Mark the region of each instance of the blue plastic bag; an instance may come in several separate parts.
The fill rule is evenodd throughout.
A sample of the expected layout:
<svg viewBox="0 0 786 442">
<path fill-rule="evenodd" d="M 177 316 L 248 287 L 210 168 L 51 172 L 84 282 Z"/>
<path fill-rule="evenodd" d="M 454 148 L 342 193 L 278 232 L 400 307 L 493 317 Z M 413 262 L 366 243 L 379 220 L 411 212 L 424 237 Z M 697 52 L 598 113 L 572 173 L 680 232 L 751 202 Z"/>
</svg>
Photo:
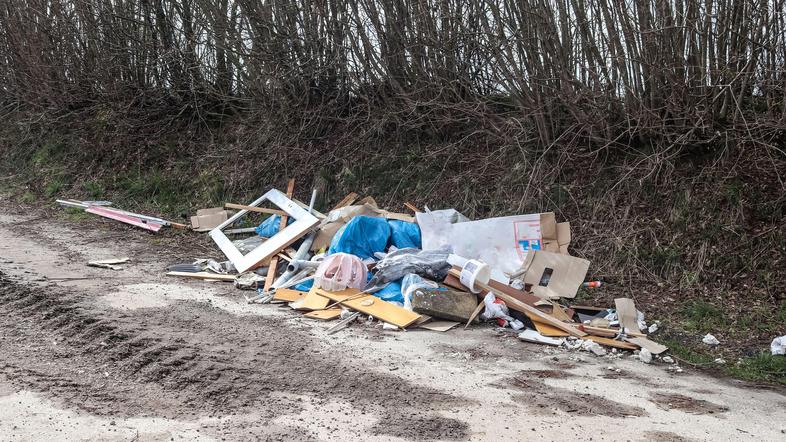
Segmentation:
<svg viewBox="0 0 786 442">
<path fill-rule="evenodd" d="M 391 227 L 385 219 L 362 216 L 357 216 L 352 219 L 336 233 L 331 242 L 327 255 L 341 252 L 351 254 L 357 256 L 362 259 L 373 258 L 375 252 L 384 252 L 391 234 Z"/>
<path fill-rule="evenodd" d="M 291 288 L 295 290 L 306 292 L 310 291 L 313 286 L 314 282 L 313 278 L 306 281 L 299 283 Z"/>
<path fill-rule="evenodd" d="M 402 288 L 401 280 L 397 280 L 389 283 L 382 289 L 372 294 L 377 297 L 386 301 L 391 302 L 397 302 L 402 304 L 404 303 L 404 299 L 401 288 Z"/>
<path fill-rule="evenodd" d="M 397 220 L 387 220 L 388 223 L 391 229 L 390 244 L 400 249 L 405 248 L 421 248 L 421 232 L 419 226 L 415 223 Z"/>
<path fill-rule="evenodd" d="M 279 232 L 280 223 L 281 219 L 280 215 L 272 215 L 265 219 L 255 230 L 258 235 L 262 237 L 269 238 L 273 236 Z M 294 221 L 292 217 L 288 217 L 287 225 L 291 224 Z"/>
</svg>

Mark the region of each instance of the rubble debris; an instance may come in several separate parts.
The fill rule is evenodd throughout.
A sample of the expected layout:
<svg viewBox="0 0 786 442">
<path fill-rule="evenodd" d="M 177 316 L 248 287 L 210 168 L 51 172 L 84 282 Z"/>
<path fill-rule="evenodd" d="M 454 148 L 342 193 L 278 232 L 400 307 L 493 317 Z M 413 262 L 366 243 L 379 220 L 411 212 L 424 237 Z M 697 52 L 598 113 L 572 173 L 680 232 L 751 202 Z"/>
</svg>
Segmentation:
<svg viewBox="0 0 786 442">
<path fill-rule="evenodd" d="M 103 268 L 118 271 L 124 268 L 117 264 L 123 264 L 129 262 L 131 258 L 125 257 L 123 258 L 90 261 L 86 264 L 89 266 Z"/>
<path fill-rule="evenodd" d="M 508 336 L 511 328 L 522 341 L 572 349 L 583 349 L 608 358 L 619 358 L 623 351 L 638 351 L 637 357 L 645 363 L 668 349 L 647 337 L 659 329 L 657 320 L 648 326 L 630 298 L 616 298 L 614 307 L 567 306 L 564 301 L 575 297 L 579 287 L 597 288 L 605 284 L 596 280 L 585 281 L 590 262 L 567 254 L 571 236 L 569 222 L 557 223 L 553 212 L 472 221 L 453 209 L 430 211 L 405 203 L 406 213 L 390 212 L 379 207 L 372 197 L 349 193 L 326 216 L 315 210 L 316 191 L 312 191 L 309 206 L 294 198 L 294 180 L 289 179 L 286 193 L 273 188 L 248 205 L 227 203 L 222 207 L 200 209 L 191 221 L 194 231 L 207 231 L 228 260 L 220 263 L 211 259 L 171 265 L 167 275 L 214 281 L 232 281 L 237 288 L 256 290 L 254 296 L 244 296 L 247 302 L 284 304 L 308 318 L 338 323 L 327 331 L 332 334 L 362 317 L 362 324 L 388 330 L 403 330 L 414 327 L 446 333 L 460 324 L 484 321 L 496 323 L 499 334 Z M 177 224 L 162 219 L 121 211 L 97 202 L 63 200 L 62 205 L 98 212 L 152 231 Z M 250 212 L 268 215 L 256 228 L 237 224 Z M 230 242 L 227 234 L 248 234 Z"/>
<path fill-rule="evenodd" d="M 411 305 L 414 312 L 448 320 L 461 322 L 465 322 L 469 320 L 476 307 L 477 301 L 476 296 L 469 293 L 450 289 L 442 286 L 437 288 L 421 289 L 417 289 L 412 294 Z"/>
<path fill-rule="evenodd" d="M 673 364 L 675 362 L 673 358 L 669 356 L 666 356 L 662 358 L 662 361 L 669 364 Z"/>
<path fill-rule="evenodd" d="M 642 362 L 646 364 L 650 364 L 651 363 L 653 358 L 653 354 L 647 349 L 646 348 L 642 348 L 639 353 L 638 355 L 638 359 Z"/>
<path fill-rule="evenodd" d="M 711 334 L 706 334 L 702 339 L 703 343 L 711 346 L 715 346 L 720 344 L 720 343 L 717 338 L 716 338 Z"/>
<path fill-rule="evenodd" d="M 777 337 L 771 342 L 771 347 L 770 347 L 772 355 L 786 355 L 786 335 Z"/>
</svg>

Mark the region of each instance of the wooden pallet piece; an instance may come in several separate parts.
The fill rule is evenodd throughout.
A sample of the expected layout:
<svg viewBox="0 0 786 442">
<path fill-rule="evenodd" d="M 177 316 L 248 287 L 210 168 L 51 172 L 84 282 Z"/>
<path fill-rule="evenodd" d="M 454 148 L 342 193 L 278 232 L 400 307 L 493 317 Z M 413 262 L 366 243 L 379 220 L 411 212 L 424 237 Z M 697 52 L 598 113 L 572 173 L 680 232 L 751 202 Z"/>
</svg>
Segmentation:
<svg viewBox="0 0 786 442">
<path fill-rule="evenodd" d="M 277 289 L 274 294 L 272 300 L 277 301 L 293 302 L 304 298 L 307 294 L 307 292 L 289 289 Z"/>
<path fill-rule="evenodd" d="M 551 337 L 565 337 L 570 335 L 564 331 L 550 325 L 542 322 L 538 320 L 536 316 L 526 313 L 524 313 L 532 322 L 538 332 L 544 336 Z"/>
<path fill-rule="evenodd" d="M 315 319 L 324 320 L 326 321 L 336 319 L 340 317 L 342 309 L 338 308 L 334 308 L 332 309 L 316 310 L 305 314 L 304 317 Z"/>
<path fill-rule="evenodd" d="M 357 289 L 347 289 L 340 292 L 330 292 L 320 289 L 316 289 L 316 293 L 320 295 L 339 302 L 346 307 L 374 317 L 380 320 L 397 326 L 401 328 L 406 328 L 420 318 L 420 315 L 388 302 L 371 295 L 356 297 L 361 292 Z M 350 297 L 354 297 L 351 299 L 346 299 Z"/>
</svg>

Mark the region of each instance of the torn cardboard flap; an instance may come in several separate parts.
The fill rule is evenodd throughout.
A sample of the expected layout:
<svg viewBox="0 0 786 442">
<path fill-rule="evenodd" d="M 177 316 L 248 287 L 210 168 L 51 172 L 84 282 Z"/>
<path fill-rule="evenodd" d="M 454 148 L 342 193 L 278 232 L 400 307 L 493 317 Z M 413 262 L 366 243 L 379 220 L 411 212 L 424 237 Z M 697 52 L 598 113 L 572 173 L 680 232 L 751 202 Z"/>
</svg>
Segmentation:
<svg viewBox="0 0 786 442">
<path fill-rule="evenodd" d="M 527 284 L 532 284 L 532 293 L 542 298 L 574 298 L 586 275 L 590 264 L 588 260 L 557 253 L 538 250 L 528 254 L 522 267 L 518 273 L 523 275 L 523 281 Z"/>
<path fill-rule="evenodd" d="M 225 222 L 228 218 L 228 212 L 221 207 L 215 207 L 217 208 L 199 209 L 198 208 L 196 216 L 191 216 L 191 225 L 193 230 L 200 232 L 204 232 L 209 231 Z"/>
</svg>

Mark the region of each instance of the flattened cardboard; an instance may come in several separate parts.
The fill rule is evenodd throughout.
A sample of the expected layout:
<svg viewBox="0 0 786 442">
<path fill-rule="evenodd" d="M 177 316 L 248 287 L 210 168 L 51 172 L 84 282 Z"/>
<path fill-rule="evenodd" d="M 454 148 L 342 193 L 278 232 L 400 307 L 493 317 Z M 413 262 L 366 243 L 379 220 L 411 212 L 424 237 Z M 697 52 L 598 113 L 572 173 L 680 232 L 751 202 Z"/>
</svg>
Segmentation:
<svg viewBox="0 0 786 442">
<path fill-rule="evenodd" d="M 228 212 L 220 207 L 215 208 L 199 209 L 196 215 L 191 217 L 191 225 L 193 230 L 200 232 L 207 232 L 220 225 L 228 219 Z"/>
<path fill-rule="evenodd" d="M 539 250 L 529 254 L 521 268 L 524 272 L 523 281 L 532 285 L 531 292 L 544 299 L 559 298 L 574 298 L 585 277 L 589 267 L 589 261 L 567 255 Z"/>
</svg>

